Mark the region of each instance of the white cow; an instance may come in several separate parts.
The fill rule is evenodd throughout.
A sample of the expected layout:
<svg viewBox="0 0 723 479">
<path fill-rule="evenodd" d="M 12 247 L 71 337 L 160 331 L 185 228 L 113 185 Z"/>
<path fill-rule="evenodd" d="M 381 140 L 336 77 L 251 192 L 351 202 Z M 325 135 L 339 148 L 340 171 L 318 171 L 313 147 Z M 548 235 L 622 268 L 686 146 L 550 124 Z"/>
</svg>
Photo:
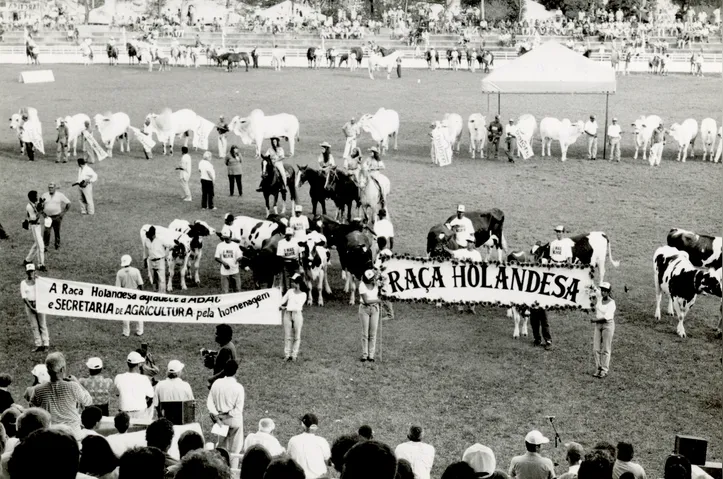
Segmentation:
<svg viewBox="0 0 723 479">
<path fill-rule="evenodd" d="M 191 238 L 190 248 L 186 253 L 189 258 L 185 261 L 191 263 L 191 267 L 188 271 L 188 278 L 193 277 L 195 285 L 200 285 L 200 263 L 203 251 L 203 245 L 204 237 L 216 234 L 215 229 L 209 226 L 205 221 L 197 220 L 193 223 L 179 219 L 175 219 L 169 224 L 169 229 L 181 234 L 186 235 Z"/>
<path fill-rule="evenodd" d="M 130 140 L 128 136 L 128 131 L 130 127 L 130 118 L 126 113 L 120 112 L 105 115 L 97 114 L 94 117 L 95 127 L 99 132 L 103 143 L 107 150 L 108 156 L 112 157 L 114 143 L 116 139 L 120 139 L 120 152 L 124 153 L 124 139 L 125 141 L 126 151 L 130 152 Z"/>
<path fill-rule="evenodd" d="M 193 111 L 189 109 L 183 109 L 173 112 L 169 109 L 165 109 L 159 114 L 149 113 L 146 117 L 145 122 L 144 133 L 149 134 L 155 133 L 158 139 L 163 145 L 163 154 L 166 155 L 168 146 L 170 155 L 173 155 L 173 149 L 176 136 L 184 135 L 184 146 L 188 148 L 188 143 L 191 132 L 195 135 L 201 118 Z"/>
<path fill-rule="evenodd" d="M 712 118 L 706 118 L 701 121 L 700 130 L 700 135 L 704 151 L 702 161 L 706 161 L 706 158 L 710 152 L 710 161 L 713 161 L 714 149 L 716 140 L 717 126 L 716 120 Z"/>
<path fill-rule="evenodd" d="M 240 137 L 244 145 L 255 145 L 256 149 L 256 158 L 260 157 L 263 140 L 275 137 L 287 139 L 289 146 L 289 156 L 294 156 L 294 150 L 295 142 L 299 140 L 299 121 L 295 115 L 284 113 L 268 116 L 267 117 L 261 109 L 255 109 L 246 117 L 234 116 L 229 125 L 230 130 Z"/>
<path fill-rule="evenodd" d="M 537 122 L 534 116 L 530 114 L 523 114 L 518 119 L 514 126 L 513 131 L 516 137 L 526 142 L 532 147 L 533 136 L 537 129 Z M 517 156 L 519 156 L 519 151 L 517 151 Z"/>
<path fill-rule="evenodd" d="M 285 50 L 274 47 L 271 53 L 271 64 L 272 68 L 276 71 L 280 71 L 285 62 L 285 58 L 286 54 Z"/>
<path fill-rule="evenodd" d="M 476 152 L 480 151 L 480 157 L 484 159 L 484 148 L 487 136 L 487 125 L 485 116 L 479 113 L 472 113 L 468 119 L 468 128 L 470 139 L 470 145 L 469 149 L 472 159 L 475 159 Z"/>
<path fill-rule="evenodd" d="M 38 133 L 42 138 L 42 126 L 36 109 L 32 107 L 26 107 L 20 109 L 18 113 L 12 114 L 9 120 L 9 127 L 17 132 L 17 136 L 20 143 L 20 150 L 23 155 L 25 151 L 25 145 L 20 139 L 20 127 L 24 125 L 26 121 L 23 119 L 23 115 L 27 115 L 27 122 L 35 122 L 35 126 Z"/>
<path fill-rule="evenodd" d="M 401 57 L 402 53 L 401 51 L 397 50 L 385 56 L 379 54 L 371 51 L 368 60 L 368 71 L 370 79 L 374 80 L 373 72 L 378 68 L 386 69 L 387 73 L 387 79 L 391 79 L 391 71 L 396 67 L 397 59 Z"/>
<path fill-rule="evenodd" d="M 453 113 L 452 114 L 446 113 L 443 118 L 442 123 L 446 128 L 448 141 L 450 142 L 452 149 L 459 152 L 461 143 L 461 139 L 463 128 L 463 122 L 462 118 L 459 114 Z"/>
<path fill-rule="evenodd" d="M 389 137 L 394 137 L 394 150 L 397 150 L 398 133 L 400 124 L 398 113 L 394 110 L 380 108 L 374 115 L 368 114 L 362 115 L 356 124 L 357 132 L 364 131 L 370 134 L 372 138 L 378 145 L 379 150 L 382 155 L 388 150 L 388 143 Z"/>
<path fill-rule="evenodd" d="M 78 139 L 81 135 L 82 131 L 85 130 L 86 121 L 90 126 L 90 118 L 85 114 L 76 114 L 72 116 L 61 117 L 56 120 L 56 128 L 60 127 L 60 121 L 64 119 L 68 130 L 68 148 L 72 143 L 73 151 L 73 156 L 77 155 L 77 145 Z"/>
<path fill-rule="evenodd" d="M 556 118 L 546 117 L 540 123 L 540 134 L 542 142 L 542 151 L 541 156 L 545 157 L 545 148 L 547 145 L 547 157 L 552 156 L 550 151 L 552 140 L 558 140 L 561 150 L 561 161 L 566 161 L 568 147 L 575 143 L 584 130 L 584 123 L 580 121 L 572 123 L 566 118 L 561 121 Z"/>
<path fill-rule="evenodd" d="M 653 132 L 662 122 L 661 118 L 656 115 L 645 116 L 643 115 L 632 123 L 635 135 L 635 148 L 634 159 L 637 159 L 638 155 L 638 151 L 642 148 L 643 159 L 646 159 L 652 145 L 651 142 Z"/>
<path fill-rule="evenodd" d="M 675 139 L 679 146 L 677 161 L 685 162 L 688 156 L 688 148 L 690 145 L 691 151 L 691 158 L 694 158 L 694 143 L 698 133 L 698 125 L 696 120 L 690 118 L 685 120 L 682 124 L 675 123 L 672 125 L 667 133 Z"/>
<path fill-rule="evenodd" d="M 723 151 L 723 126 L 718 128 L 718 138 L 719 138 L 717 147 L 715 157 L 713 161 L 717 164 L 721 158 Z"/>
<path fill-rule="evenodd" d="M 166 258 L 167 275 L 166 288 L 169 293 L 173 290 L 173 279 L 176 265 L 180 265 L 180 272 L 181 290 L 187 290 L 186 276 L 191 248 L 191 238 L 187 235 L 181 232 L 161 226 L 145 224 L 140 231 L 140 235 L 143 247 L 143 261 L 147 263 L 149 279 L 153 285 L 153 276 L 151 271 L 149 258 L 150 242 L 146 235 L 151 226 L 155 226 L 156 238 L 162 241 L 169 248 Z"/>
</svg>

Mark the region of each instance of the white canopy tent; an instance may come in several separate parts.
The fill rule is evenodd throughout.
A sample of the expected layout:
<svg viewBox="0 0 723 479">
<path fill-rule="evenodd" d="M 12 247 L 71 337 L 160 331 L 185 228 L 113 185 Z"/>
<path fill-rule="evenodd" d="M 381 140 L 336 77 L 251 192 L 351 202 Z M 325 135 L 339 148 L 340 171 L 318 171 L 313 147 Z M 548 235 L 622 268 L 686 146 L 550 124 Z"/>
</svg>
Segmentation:
<svg viewBox="0 0 723 479">
<path fill-rule="evenodd" d="M 304 17 L 315 15 L 316 11 L 311 7 L 297 2 L 293 2 L 290 0 L 286 0 L 282 2 L 266 9 L 260 12 L 260 16 L 268 18 L 288 18 L 301 16 Z"/>
</svg>

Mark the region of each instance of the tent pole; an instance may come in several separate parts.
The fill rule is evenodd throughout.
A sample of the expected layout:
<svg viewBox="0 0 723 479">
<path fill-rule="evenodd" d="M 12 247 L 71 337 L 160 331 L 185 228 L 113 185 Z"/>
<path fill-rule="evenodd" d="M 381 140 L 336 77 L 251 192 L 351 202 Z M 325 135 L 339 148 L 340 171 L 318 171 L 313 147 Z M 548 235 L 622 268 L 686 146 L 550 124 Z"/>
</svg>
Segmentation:
<svg viewBox="0 0 723 479">
<path fill-rule="evenodd" d="M 488 92 L 487 94 L 487 113 L 488 117 L 490 113 L 490 96 Z"/>
<path fill-rule="evenodd" d="M 608 123 L 609 103 L 609 92 L 606 92 L 606 101 L 605 118 L 604 135 L 603 142 L 604 140 L 603 153 L 603 160 L 608 159 L 606 158 L 607 136 Z"/>
<path fill-rule="evenodd" d="M 501 95 L 499 91 L 498 94 L 498 115 L 502 114 L 501 113 L 501 103 L 500 105 L 501 99 Z"/>
</svg>

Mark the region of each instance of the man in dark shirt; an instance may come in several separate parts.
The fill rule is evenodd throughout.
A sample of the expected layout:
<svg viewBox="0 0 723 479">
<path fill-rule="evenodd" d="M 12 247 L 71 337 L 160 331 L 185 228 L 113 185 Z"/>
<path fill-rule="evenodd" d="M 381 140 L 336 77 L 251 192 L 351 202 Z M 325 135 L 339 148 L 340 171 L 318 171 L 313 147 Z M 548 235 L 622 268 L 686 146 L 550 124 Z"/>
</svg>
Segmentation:
<svg viewBox="0 0 723 479">
<path fill-rule="evenodd" d="M 490 150 L 494 145 L 495 155 L 495 159 L 499 158 L 498 157 L 499 142 L 501 137 L 503 133 L 503 128 L 500 122 L 499 115 L 496 115 L 494 121 L 491 122 L 488 127 L 488 139 L 490 146 Z"/>
<path fill-rule="evenodd" d="M 235 346 L 232 341 L 233 335 L 232 328 L 227 324 L 220 324 L 216 326 L 215 340 L 221 347 L 216 356 L 213 368 L 214 374 L 208 381 L 209 388 L 215 380 L 224 377 L 224 366 L 229 360 L 233 360 L 237 361 L 237 355 Z"/>
<path fill-rule="evenodd" d="M 253 68 L 258 68 L 258 57 L 257 48 L 255 45 L 251 52 L 251 56 L 253 63 Z"/>
</svg>

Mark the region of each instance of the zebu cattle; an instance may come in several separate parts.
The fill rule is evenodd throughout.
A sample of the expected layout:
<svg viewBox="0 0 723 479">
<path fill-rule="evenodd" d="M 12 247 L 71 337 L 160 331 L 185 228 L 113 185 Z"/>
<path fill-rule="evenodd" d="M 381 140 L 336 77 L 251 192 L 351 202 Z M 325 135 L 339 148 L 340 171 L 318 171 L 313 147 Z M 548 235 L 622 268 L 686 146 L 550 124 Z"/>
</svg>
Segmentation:
<svg viewBox="0 0 723 479">
<path fill-rule="evenodd" d="M 473 160 L 475 158 L 476 152 L 480 152 L 480 158 L 484 158 L 484 148 L 487 135 L 487 128 L 486 119 L 481 113 L 474 113 L 469 116 L 467 124 L 470 138 L 470 146 L 469 150 Z"/>
<path fill-rule="evenodd" d="M 660 304 L 664 293 L 669 295 L 668 314 L 678 317 L 677 334 L 681 337 L 686 337 L 684 325 L 685 317 L 695 302 L 698 294 L 708 294 L 721 297 L 721 269 L 715 270 L 698 268 L 691 263 L 687 253 L 669 246 L 664 246 L 657 249 L 653 258 L 653 264 L 655 275 L 656 303 L 655 318 L 660 321 L 661 316 Z"/>
<path fill-rule="evenodd" d="M 401 51 L 394 51 L 385 56 L 383 56 L 377 53 L 371 52 L 368 61 L 368 71 L 370 79 L 374 80 L 373 71 L 378 68 L 386 69 L 387 73 L 387 79 L 390 80 L 392 70 L 396 67 L 397 59 L 401 57 L 402 53 Z"/>
<path fill-rule="evenodd" d="M 120 139 L 120 152 L 124 153 L 124 140 L 125 142 L 125 151 L 130 152 L 130 140 L 128 136 L 128 131 L 130 127 L 130 119 L 126 113 L 120 112 L 102 115 L 97 113 L 94 117 L 95 127 L 99 132 L 103 143 L 107 150 L 108 156 L 112 158 L 114 144 L 116 139 Z"/>
<path fill-rule="evenodd" d="M 604 282 L 606 267 L 606 260 L 608 256 L 613 267 L 618 268 L 621 262 L 613 260 L 611 250 L 611 244 L 607 236 L 604 232 L 592 232 L 563 239 L 563 240 L 569 242 L 573 255 L 573 263 L 580 263 L 584 265 L 590 265 L 597 268 L 599 272 L 599 282 Z M 536 262 L 546 262 L 550 260 L 550 245 L 548 243 L 537 248 L 534 252 Z"/>
<path fill-rule="evenodd" d="M 200 263 L 203 251 L 203 244 L 204 238 L 215 234 L 215 229 L 210 227 L 207 223 L 201 220 L 197 220 L 193 223 L 179 219 L 174 219 L 169 226 L 170 230 L 186 235 L 191 238 L 190 248 L 187 252 L 187 258 L 186 263 L 190 262 L 191 268 L 187 270 L 189 280 L 191 277 L 196 285 L 200 285 L 200 277 L 199 273 L 200 267 Z"/>
<path fill-rule="evenodd" d="M 442 125 L 446 128 L 447 134 L 447 138 L 453 150 L 459 151 L 461 143 L 461 139 L 463 128 L 463 121 L 461 116 L 455 113 L 450 114 L 446 113 L 443 118 Z"/>
<path fill-rule="evenodd" d="M 149 280 L 153 285 L 153 276 L 151 272 L 149 257 L 150 240 L 147 238 L 146 234 L 152 226 L 156 229 L 156 238 L 171 247 L 167 254 L 166 259 L 167 275 L 166 288 L 169 293 L 173 290 L 173 280 L 176 265 L 180 266 L 180 281 L 182 290 L 187 290 L 186 277 L 191 246 L 191 238 L 185 234 L 162 226 L 145 224 L 141 229 L 140 233 L 143 249 L 143 260 L 147 263 Z"/>
<path fill-rule="evenodd" d="M 271 56 L 271 63 L 272 69 L 273 67 L 275 71 L 279 71 L 285 63 L 285 50 L 280 49 L 276 46 L 272 49 Z"/>
<path fill-rule="evenodd" d="M 76 115 L 58 118 L 56 121 L 56 128 L 59 128 L 61 120 L 65 120 L 66 126 L 68 130 L 68 147 L 73 146 L 73 155 L 77 155 L 77 145 L 78 139 L 81 135 L 82 131 L 85 130 L 86 121 L 90 126 L 91 122 L 89 116 L 85 114 L 74 114 Z"/>
<path fill-rule="evenodd" d="M 720 269 L 722 265 L 723 236 L 716 236 L 700 235 L 693 232 L 677 228 L 672 228 L 667 236 L 667 245 L 675 248 L 688 254 L 689 260 L 694 266 L 707 268 Z"/>
<path fill-rule="evenodd" d="M 692 119 L 686 119 L 682 124 L 674 123 L 670 128 L 668 132 L 676 141 L 679 146 L 677 161 L 681 162 L 685 162 L 688 156 L 688 148 L 690 145 L 691 153 L 691 158 L 694 158 L 694 144 L 698 134 L 698 125 L 696 120 Z"/>
<path fill-rule="evenodd" d="M 717 124 L 716 120 L 712 118 L 706 118 L 701 121 L 700 128 L 700 135 L 704 151 L 702 161 L 706 161 L 706 157 L 710 154 L 710 161 L 713 161 L 715 142 L 716 142 Z"/>
<path fill-rule="evenodd" d="M 21 108 L 18 113 L 12 114 L 9 120 L 9 127 L 17 132 L 17 137 L 20 143 L 20 149 L 22 155 L 25 151 L 25 146 L 20 137 L 20 128 L 27 122 L 33 122 L 38 134 L 42 137 L 42 126 L 36 109 L 32 107 L 27 107 L 25 108 Z M 23 115 L 27 115 L 27 120 L 23 120 Z"/>
<path fill-rule="evenodd" d="M 388 150 L 390 137 L 394 137 L 394 150 L 397 150 L 398 135 L 400 122 L 398 113 L 394 110 L 380 108 L 374 115 L 368 114 L 362 115 L 356 124 L 357 135 L 361 129 L 370 134 L 372 138 L 377 144 L 379 150 L 382 155 Z"/>
<path fill-rule="evenodd" d="M 307 305 L 312 306 L 314 293 L 316 290 L 317 296 L 317 303 L 320 307 L 324 305 L 323 293 L 331 294 L 331 289 L 329 285 L 327 271 L 331 256 L 331 251 L 324 246 L 315 244 L 314 242 L 309 240 L 302 244 L 302 266 L 306 283 L 309 290 L 307 300 Z"/>
<path fill-rule="evenodd" d="M 653 132 L 662 122 L 661 118 L 656 115 L 651 115 L 649 116 L 642 116 L 633 123 L 635 138 L 635 151 L 633 159 L 637 159 L 639 149 L 642 148 L 643 159 L 645 160 L 650 149 L 652 136 Z"/>
<path fill-rule="evenodd" d="M 245 145 L 255 145 L 256 149 L 256 157 L 260 157 L 263 140 L 275 137 L 287 139 L 289 145 L 289 156 L 293 156 L 294 150 L 295 142 L 299 140 L 299 122 L 296 116 L 285 113 L 275 115 L 267 116 L 259 109 L 255 109 L 246 117 L 233 116 L 228 128 L 238 136 Z"/>
<path fill-rule="evenodd" d="M 541 156 L 545 157 L 545 148 L 547 145 L 547 156 L 551 157 L 550 149 L 553 139 L 559 142 L 561 150 L 561 161 L 566 161 L 568 147 L 575 143 L 584 130 L 584 123 L 580 121 L 572 123 L 566 118 L 561 121 L 556 118 L 546 117 L 540 123 L 540 135 L 542 142 L 542 152 Z"/>
<path fill-rule="evenodd" d="M 144 133 L 149 134 L 155 133 L 158 139 L 163 145 L 163 154 L 167 155 L 167 148 L 170 155 L 173 155 L 173 149 L 176 136 L 184 135 L 184 146 L 188 147 L 188 143 L 191 132 L 195 133 L 200 121 L 200 117 L 193 111 L 189 109 L 182 109 L 172 113 L 171 109 L 164 109 L 160 114 L 150 113 L 146 116 L 145 122 Z"/>
</svg>

